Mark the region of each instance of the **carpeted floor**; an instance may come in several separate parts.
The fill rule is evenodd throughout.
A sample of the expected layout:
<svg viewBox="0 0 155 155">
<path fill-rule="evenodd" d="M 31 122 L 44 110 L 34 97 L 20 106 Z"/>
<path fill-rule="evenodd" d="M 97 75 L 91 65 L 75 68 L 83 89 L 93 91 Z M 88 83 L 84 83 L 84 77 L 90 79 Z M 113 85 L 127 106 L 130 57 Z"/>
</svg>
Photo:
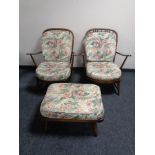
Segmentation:
<svg viewBox="0 0 155 155">
<path fill-rule="evenodd" d="M 135 137 L 134 133 L 135 131 L 135 75 L 134 71 L 124 71 L 122 76 L 120 96 L 117 96 L 114 91 L 113 87 L 109 86 L 102 86 L 102 97 L 105 109 L 105 121 L 98 124 L 98 137 L 94 137 L 91 129 L 90 124 L 70 123 L 58 123 L 50 124 L 46 134 L 43 129 L 43 125 L 40 119 L 40 115 L 39 111 L 40 105 L 46 91 L 46 89 L 37 90 L 35 86 L 36 82 L 35 77 L 35 73 L 34 69 L 21 67 L 20 70 L 20 89 L 19 87 L 20 95 L 20 155 L 134 155 L 135 145 L 134 141 Z M 90 83 L 85 77 L 85 71 L 81 68 L 77 68 L 73 70 L 71 80 L 69 80 L 73 83 Z"/>
</svg>

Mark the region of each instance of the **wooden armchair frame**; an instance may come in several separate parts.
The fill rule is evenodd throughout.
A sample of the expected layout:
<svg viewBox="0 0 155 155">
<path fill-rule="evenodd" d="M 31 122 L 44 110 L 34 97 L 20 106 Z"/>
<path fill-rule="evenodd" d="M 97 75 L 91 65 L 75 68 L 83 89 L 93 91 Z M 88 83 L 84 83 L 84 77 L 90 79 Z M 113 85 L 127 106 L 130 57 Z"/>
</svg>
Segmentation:
<svg viewBox="0 0 155 155">
<path fill-rule="evenodd" d="M 111 31 L 115 33 L 116 35 L 116 47 L 115 54 L 113 60 L 114 63 L 115 61 L 115 59 L 117 54 L 125 57 L 120 67 L 121 71 L 128 57 L 129 57 L 132 55 L 124 54 L 117 52 L 118 37 L 118 33 L 114 30 L 110 29 L 98 28 L 94 28 L 89 30 L 88 30 L 85 35 L 86 36 L 90 31 L 93 32 L 100 32 L 104 31 L 105 32 L 109 32 Z M 117 95 L 121 94 L 120 93 L 120 77 L 119 79 L 111 80 L 99 80 L 91 78 L 87 76 L 90 80 L 96 83 L 101 84 L 113 84 L 114 87 Z M 86 51 L 84 47 L 84 52 L 81 53 L 82 57 L 83 55 L 83 60 L 85 68 L 86 68 L 86 64 L 90 61 L 87 61 L 86 53 Z"/>
<path fill-rule="evenodd" d="M 73 37 L 72 42 L 72 49 L 71 53 L 70 62 L 71 66 L 70 67 L 72 68 L 73 67 L 74 57 L 75 56 L 76 56 L 73 51 L 74 43 L 74 36 L 73 32 L 69 29 L 63 28 L 51 28 L 44 30 L 42 33 L 42 34 L 46 32 L 47 31 L 54 30 L 58 30 L 67 31 L 72 34 L 72 39 Z M 37 68 L 38 66 L 35 60 L 34 56 L 40 54 L 42 54 L 42 51 L 38 51 L 40 52 L 33 53 L 29 53 L 25 54 L 30 56 L 35 67 Z M 42 80 L 36 77 L 37 79 L 37 84 L 38 86 L 39 82 L 44 82 L 48 83 L 57 82 L 65 82 L 69 80 L 70 78 L 69 76 L 68 78 L 64 80 L 52 81 L 48 81 Z M 71 68 L 71 73 L 72 73 L 72 69 Z M 71 74 L 70 75 L 71 77 Z"/>
</svg>

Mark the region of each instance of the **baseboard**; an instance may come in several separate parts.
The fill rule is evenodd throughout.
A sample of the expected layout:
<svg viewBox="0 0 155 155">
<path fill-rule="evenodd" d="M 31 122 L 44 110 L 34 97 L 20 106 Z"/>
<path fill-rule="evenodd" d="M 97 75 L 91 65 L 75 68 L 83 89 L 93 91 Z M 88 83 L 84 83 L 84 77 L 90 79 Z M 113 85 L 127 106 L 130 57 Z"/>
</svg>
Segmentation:
<svg viewBox="0 0 155 155">
<path fill-rule="evenodd" d="M 22 69 L 35 69 L 37 67 L 33 66 L 23 65 L 19 65 L 19 68 Z M 135 72 L 135 69 L 131 69 L 123 68 L 122 70 L 125 72 Z M 84 69 L 84 67 L 73 67 L 73 69 Z"/>
</svg>

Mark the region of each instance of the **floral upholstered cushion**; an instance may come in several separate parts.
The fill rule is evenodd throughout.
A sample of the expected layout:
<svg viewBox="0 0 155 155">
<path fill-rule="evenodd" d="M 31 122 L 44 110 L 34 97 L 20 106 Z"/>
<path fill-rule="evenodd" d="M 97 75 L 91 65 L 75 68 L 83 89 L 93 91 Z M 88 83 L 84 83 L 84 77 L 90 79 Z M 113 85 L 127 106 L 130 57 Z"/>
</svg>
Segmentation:
<svg viewBox="0 0 155 155">
<path fill-rule="evenodd" d="M 36 74 L 39 79 L 46 81 L 55 81 L 66 80 L 68 77 L 69 79 L 69 77 L 71 73 L 70 63 L 66 62 L 47 62 L 49 61 L 40 63 L 36 70 Z"/>
<path fill-rule="evenodd" d="M 87 59 L 89 61 L 113 61 L 114 55 L 115 55 L 116 47 L 116 33 L 114 31 L 110 31 L 106 32 L 107 31 L 98 32 L 94 32 L 90 31 L 90 33 L 89 31 L 85 37 L 84 45 Z"/>
<path fill-rule="evenodd" d="M 72 44 L 73 38 L 72 33 L 68 31 L 58 30 L 51 30 L 44 32 L 42 38 L 42 49 L 45 60 L 52 61 L 69 61 L 71 56 L 72 48 Z"/>
<path fill-rule="evenodd" d="M 97 120 L 103 118 L 104 110 L 101 95 L 100 89 L 98 86 L 91 84 L 81 84 L 61 83 L 54 83 L 56 84 L 52 84 L 49 86 L 45 96 L 41 104 L 40 111 L 42 116 L 44 117 L 56 119 L 69 119 L 88 120 Z"/>
<path fill-rule="evenodd" d="M 111 62 L 88 62 L 86 66 L 86 72 L 88 77 L 99 80 L 115 80 L 120 78 L 121 76 L 121 71 L 117 65 Z"/>
</svg>

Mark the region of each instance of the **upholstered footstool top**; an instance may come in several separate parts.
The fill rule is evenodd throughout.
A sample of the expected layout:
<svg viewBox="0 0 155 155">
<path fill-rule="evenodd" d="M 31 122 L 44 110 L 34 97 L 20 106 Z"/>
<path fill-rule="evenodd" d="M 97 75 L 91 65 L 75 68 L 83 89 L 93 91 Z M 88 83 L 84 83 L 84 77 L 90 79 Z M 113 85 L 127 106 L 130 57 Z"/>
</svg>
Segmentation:
<svg viewBox="0 0 155 155">
<path fill-rule="evenodd" d="M 40 111 L 42 116 L 47 118 L 56 119 L 68 119 L 87 120 L 98 120 L 103 119 L 104 111 L 104 109 L 102 101 L 100 89 L 97 85 L 91 84 L 82 84 L 62 83 L 56 83 L 55 84 L 51 84 L 48 88 L 45 96 L 41 104 Z"/>
</svg>

